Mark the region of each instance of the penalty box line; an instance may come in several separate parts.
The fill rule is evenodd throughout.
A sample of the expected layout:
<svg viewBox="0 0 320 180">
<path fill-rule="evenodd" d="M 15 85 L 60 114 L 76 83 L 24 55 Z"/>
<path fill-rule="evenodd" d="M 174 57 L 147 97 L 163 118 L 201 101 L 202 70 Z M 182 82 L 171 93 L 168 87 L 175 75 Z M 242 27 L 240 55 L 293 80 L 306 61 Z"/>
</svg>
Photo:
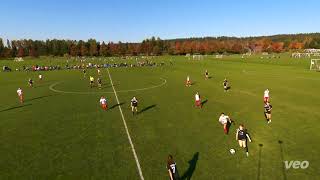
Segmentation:
<svg viewBox="0 0 320 180">
<path fill-rule="evenodd" d="M 141 168 L 138 157 L 135 150 L 134 145 L 131 138 L 127 125 L 126 121 L 124 117 L 122 109 L 118 98 L 116 90 L 115 90 L 111 76 L 111 75 L 108 68 L 107 69 L 107 70 L 111 84 L 114 94 L 116 98 L 116 100 L 118 104 L 119 109 L 123 122 L 126 132 L 129 142 L 130 143 L 133 154 L 140 177 L 141 180 L 144 180 L 143 174 Z"/>
</svg>

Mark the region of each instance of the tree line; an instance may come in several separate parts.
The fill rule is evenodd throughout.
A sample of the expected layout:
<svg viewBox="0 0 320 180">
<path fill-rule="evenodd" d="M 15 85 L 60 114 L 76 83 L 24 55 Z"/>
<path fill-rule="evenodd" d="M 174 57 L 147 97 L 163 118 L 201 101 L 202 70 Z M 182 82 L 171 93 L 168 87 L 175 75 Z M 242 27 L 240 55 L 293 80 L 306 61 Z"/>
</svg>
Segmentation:
<svg viewBox="0 0 320 180">
<path fill-rule="evenodd" d="M 192 38 L 177 39 L 161 40 L 163 39 L 153 37 L 149 39 L 146 39 L 139 43 L 107 42 L 99 42 L 93 38 L 86 41 L 80 40 L 61 40 L 57 39 L 37 40 L 26 39 L 18 40 L 6 40 L 6 42 L 0 38 L 0 58 L 9 58 L 31 56 L 29 57 L 50 56 L 124 56 L 129 55 L 133 56 L 138 55 L 162 55 L 166 54 L 171 55 L 200 54 L 214 54 L 231 53 L 235 54 L 267 52 L 272 53 L 278 53 L 290 51 L 298 51 L 307 48 L 315 48 L 320 49 L 320 33 L 311 33 L 307 34 L 300 34 L 278 35 L 269 36 L 249 37 L 242 38 L 236 37 L 214 37 Z"/>
</svg>

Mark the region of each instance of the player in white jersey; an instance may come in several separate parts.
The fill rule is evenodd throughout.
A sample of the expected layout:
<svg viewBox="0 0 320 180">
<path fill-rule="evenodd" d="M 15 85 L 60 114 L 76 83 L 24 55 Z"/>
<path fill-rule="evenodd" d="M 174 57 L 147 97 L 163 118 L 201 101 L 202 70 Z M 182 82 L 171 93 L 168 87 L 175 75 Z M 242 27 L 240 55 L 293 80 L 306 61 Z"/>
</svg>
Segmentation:
<svg viewBox="0 0 320 180">
<path fill-rule="evenodd" d="M 103 95 L 100 99 L 100 105 L 103 110 L 107 110 L 108 106 L 107 105 L 107 101 L 105 97 Z"/>
<path fill-rule="evenodd" d="M 41 75 L 40 73 L 39 76 L 38 76 L 40 81 L 42 81 L 43 77 L 42 73 Z"/>
<path fill-rule="evenodd" d="M 19 96 L 20 103 L 23 103 L 24 99 L 23 96 L 23 92 L 21 88 L 18 88 L 17 92 L 18 98 Z"/>
<path fill-rule="evenodd" d="M 191 86 L 191 81 L 189 76 L 188 74 L 186 82 L 186 86 L 189 87 Z"/>
<path fill-rule="evenodd" d="M 269 89 L 266 89 L 264 92 L 264 103 L 270 102 L 269 101 Z"/>
<path fill-rule="evenodd" d="M 224 129 L 224 133 L 227 134 L 228 134 L 228 123 L 230 123 L 231 125 L 232 122 L 229 116 L 228 116 L 223 113 L 222 112 L 219 118 L 219 122 L 223 125 Z"/>
<path fill-rule="evenodd" d="M 195 94 L 195 105 L 198 107 L 202 108 L 202 105 L 200 96 L 198 92 Z"/>
</svg>

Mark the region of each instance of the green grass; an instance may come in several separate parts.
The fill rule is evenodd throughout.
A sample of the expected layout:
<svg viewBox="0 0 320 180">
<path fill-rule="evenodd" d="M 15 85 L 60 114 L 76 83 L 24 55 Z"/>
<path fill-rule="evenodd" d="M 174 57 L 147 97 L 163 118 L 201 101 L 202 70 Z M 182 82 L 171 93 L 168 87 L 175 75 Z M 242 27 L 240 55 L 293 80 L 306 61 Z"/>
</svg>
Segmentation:
<svg viewBox="0 0 320 180">
<path fill-rule="evenodd" d="M 236 55 L 219 59 L 209 56 L 202 61 L 189 61 L 184 57 L 157 57 L 155 61 L 165 61 L 173 58 L 174 64 L 161 67 L 121 68 L 109 69 L 117 91 L 130 90 L 154 86 L 162 83 L 161 77 L 168 81 L 164 86 L 144 91 L 130 92 L 118 92 L 119 99 L 140 162 L 145 179 L 167 179 L 166 158 L 168 154 L 173 154 L 181 175 L 192 175 L 192 179 L 291 179 L 317 179 L 320 175 L 319 171 L 320 159 L 318 153 L 320 149 L 319 141 L 320 137 L 318 121 L 320 117 L 320 73 L 308 71 L 309 59 L 290 59 L 287 54 L 282 54 L 280 59 L 263 60 L 258 56 L 242 59 Z M 90 89 L 80 70 L 67 70 L 43 72 L 44 82 L 38 83 L 36 72 L 13 72 L 0 74 L 0 145 L 0 179 L 136 179 L 140 179 L 119 110 L 117 106 L 104 113 L 99 107 L 98 102 L 101 95 L 106 95 L 110 107 L 117 104 L 106 69 L 102 69 L 104 86 L 102 90 Z M 234 133 L 237 127 L 231 126 L 230 135 L 224 135 L 222 128 L 217 119 L 222 111 L 235 119 L 236 125 L 244 123 L 252 136 L 253 142 L 249 144 L 250 157 L 246 157 L 243 151 L 239 149 Z M 273 122 L 268 126 L 263 115 L 263 90 L 270 88 L 273 108 Z M 21 63 L 15 63 L 8 61 L 0 61 L 1 66 L 6 64 L 14 68 L 27 64 L 66 64 L 64 59 L 43 59 L 39 61 L 31 59 Z M 295 169 L 283 170 L 283 160 L 308 160 L 311 165 L 306 169 Z M 132 116 L 129 106 L 133 95 L 140 100 L 139 110 L 147 109 L 136 116 Z M 198 90 L 204 100 L 208 100 L 202 110 L 194 108 L 194 95 Z M 91 92 L 93 94 L 64 94 L 51 91 L 48 86 L 56 82 L 62 82 L 53 88 L 64 91 Z M 19 87 L 23 88 L 26 100 L 22 107 L 18 102 L 15 91 Z M 222 81 L 226 77 L 230 80 L 232 88 L 228 93 L 223 92 Z M 188 74 L 195 84 L 189 88 L 183 85 Z M 35 88 L 27 88 L 28 77 L 35 79 Z M 203 76 L 207 68 L 212 78 L 206 81 Z M 237 152 L 234 156 L 229 153 L 229 148 L 235 148 Z M 95 70 L 90 70 L 87 74 L 97 76 Z M 260 149 L 259 144 L 263 145 Z"/>
</svg>

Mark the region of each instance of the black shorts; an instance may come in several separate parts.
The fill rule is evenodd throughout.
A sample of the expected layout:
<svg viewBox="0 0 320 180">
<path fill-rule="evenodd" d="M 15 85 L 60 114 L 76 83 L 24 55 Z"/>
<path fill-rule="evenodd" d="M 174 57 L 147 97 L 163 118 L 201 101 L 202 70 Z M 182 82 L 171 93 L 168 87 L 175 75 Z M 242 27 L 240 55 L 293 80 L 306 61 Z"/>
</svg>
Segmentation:
<svg viewBox="0 0 320 180">
<path fill-rule="evenodd" d="M 131 105 L 134 107 L 137 107 L 138 105 L 139 104 L 135 103 Z"/>
<path fill-rule="evenodd" d="M 265 111 L 265 114 L 271 114 L 271 111 Z"/>
<path fill-rule="evenodd" d="M 91 81 L 90 80 L 90 84 L 93 84 L 95 82 Z"/>
<path fill-rule="evenodd" d="M 174 175 L 177 174 L 176 172 L 173 176 L 173 180 L 180 180 L 180 179 L 179 175 Z"/>
</svg>

